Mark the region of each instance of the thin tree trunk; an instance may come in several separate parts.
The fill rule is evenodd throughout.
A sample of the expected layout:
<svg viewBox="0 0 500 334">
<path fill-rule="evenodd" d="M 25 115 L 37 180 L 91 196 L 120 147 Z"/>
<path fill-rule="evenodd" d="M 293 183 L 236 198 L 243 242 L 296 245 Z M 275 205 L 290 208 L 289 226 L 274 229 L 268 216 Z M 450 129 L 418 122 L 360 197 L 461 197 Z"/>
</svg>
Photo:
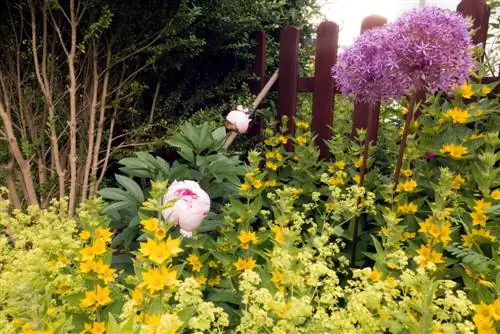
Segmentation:
<svg viewBox="0 0 500 334">
<path fill-rule="evenodd" d="M 149 125 L 151 125 L 153 121 L 154 112 L 156 107 L 157 101 L 159 94 L 160 84 L 160 80 L 158 80 L 156 86 L 152 104 L 150 112 L 149 121 Z"/>
<path fill-rule="evenodd" d="M 70 129 L 70 151 L 69 155 L 70 175 L 69 207 L 69 216 L 73 217 L 76 208 L 77 174 L 76 129 L 76 85 L 75 60 L 77 39 L 77 22 L 75 10 L 75 0 L 70 0 L 71 45 L 68 57 L 69 83 L 70 114 L 70 121 L 69 125 Z"/>
<path fill-rule="evenodd" d="M 21 209 L 21 202 L 19 196 L 17 192 L 17 189 L 15 184 L 13 171 L 14 161 L 12 160 L 5 166 L 6 176 L 6 182 L 9 195 L 9 198 L 13 206 L 17 209 Z"/>
<path fill-rule="evenodd" d="M 99 79 L 97 67 L 97 47 L 93 47 L 93 53 L 94 55 L 92 60 L 93 66 L 93 71 L 92 96 L 91 100 L 89 120 L 88 131 L 88 144 L 87 155 L 84 170 L 83 185 L 82 189 L 81 202 L 84 202 L 87 198 L 88 191 L 89 185 L 89 177 L 91 170 L 91 165 L 93 154 L 95 134 L 95 117 L 97 105 L 97 97 L 98 93 Z"/>
<path fill-rule="evenodd" d="M 89 197 L 94 196 L 97 190 L 97 185 L 95 181 L 97 177 L 97 173 L 98 167 L 100 146 L 101 144 L 105 118 L 106 104 L 107 97 L 108 93 L 108 85 L 110 72 L 111 56 L 111 49 L 108 49 L 107 54 L 106 66 L 105 73 L 103 81 L 103 85 L 100 102 L 100 107 L 99 118 L 94 150 L 93 153 L 92 170 L 91 174 L 93 182 L 91 184 Z"/>
</svg>

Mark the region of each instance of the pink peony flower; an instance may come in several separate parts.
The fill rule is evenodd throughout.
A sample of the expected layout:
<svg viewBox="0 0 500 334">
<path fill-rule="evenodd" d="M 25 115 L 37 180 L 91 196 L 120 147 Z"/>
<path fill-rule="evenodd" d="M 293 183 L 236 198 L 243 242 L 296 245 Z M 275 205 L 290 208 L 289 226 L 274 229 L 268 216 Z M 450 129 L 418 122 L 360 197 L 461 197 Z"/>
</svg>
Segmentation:
<svg viewBox="0 0 500 334">
<path fill-rule="evenodd" d="M 246 133 L 250 122 L 250 117 L 248 108 L 243 108 L 240 104 L 236 109 L 231 111 L 226 117 L 227 123 L 227 127 L 231 129 L 236 131 L 241 134 Z"/>
<path fill-rule="evenodd" d="M 165 209 L 162 213 L 163 217 L 175 225 L 179 225 L 181 234 L 187 237 L 192 237 L 192 231 L 198 228 L 210 210 L 210 199 L 207 193 L 201 188 L 197 182 L 190 180 L 183 181 L 175 181 L 171 184 L 163 198 L 163 204 L 173 201 L 175 201 L 171 207 Z"/>
</svg>

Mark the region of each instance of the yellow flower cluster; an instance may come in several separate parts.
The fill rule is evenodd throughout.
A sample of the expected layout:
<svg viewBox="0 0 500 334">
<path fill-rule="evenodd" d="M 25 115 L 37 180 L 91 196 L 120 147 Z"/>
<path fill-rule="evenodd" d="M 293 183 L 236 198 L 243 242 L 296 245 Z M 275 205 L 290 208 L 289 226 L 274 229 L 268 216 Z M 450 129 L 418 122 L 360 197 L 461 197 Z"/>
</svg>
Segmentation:
<svg viewBox="0 0 500 334">
<path fill-rule="evenodd" d="M 245 259 L 239 257 L 235 263 L 234 261 L 234 265 L 236 269 L 236 270 L 241 271 L 249 270 L 253 270 L 256 266 L 256 262 L 252 257 Z"/>
<path fill-rule="evenodd" d="M 481 301 L 479 305 L 475 305 L 475 314 L 473 318 L 474 323 L 478 331 L 478 334 L 496 334 L 495 322 L 500 320 L 500 298 L 498 298 L 491 304 L 487 304 Z"/>
<path fill-rule="evenodd" d="M 102 280 L 104 284 L 110 284 L 114 279 L 116 270 L 111 268 L 106 262 L 105 255 L 108 253 L 107 244 L 111 241 L 112 233 L 109 228 L 98 227 L 93 231 L 83 230 L 79 235 L 82 240 L 89 241 L 90 245 L 85 246 L 80 250 L 81 258 L 79 265 L 79 271 L 83 274 L 88 275 L 92 273 L 98 280 Z M 85 296 L 80 302 L 81 307 L 94 310 L 108 305 L 112 300 L 110 294 L 110 290 L 108 286 L 103 286 L 96 280 L 93 289 L 85 292 Z"/>
<path fill-rule="evenodd" d="M 248 249 L 250 243 L 257 244 L 258 240 L 256 233 L 252 231 L 253 232 L 247 231 L 240 231 L 238 238 L 240 240 L 241 246 L 244 249 Z"/>
<path fill-rule="evenodd" d="M 410 179 L 404 182 L 400 182 L 397 187 L 396 191 L 399 192 L 412 192 L 416 189 L 417 185 L 417 183 L 414 179 Z"/>
<path fill-rule="evenodd" d="M 430 242 L 434 245 L 440 242 L 445 246 L 449 244 L 452 240 L 450 236 L 452 232 L 451 227 L 451 223 L 445 219 L 444 221 L 436 217 L 430 216 L 424 222 L 419 223 L 420 229 L 417 231 L 424 234 L 431 238 Z"/>
<path fill-rule="evenodd" d="M 402 213 L 405 214 L 413 214 L 417 212 L 418 206 L 415 204 L 411 202 L 409 203 L 402 204 L 398 206 L 397 211 Z"/>
<path fill-rule="evenodd" d="M 488 217 L 486 213 L 486 210 L 491 207 L 491 203 L 482 199 L 475 201 L 474 210 L 470 215 L 472 223 L 472 228 L 469 234 L 460 235 L 463 241 L 463 245 L 470 248 L 476 243 L 481 243 L 485 241 L 495 241 L 496 237 L 491 234 L 490 230 L 486 228 L 486 222 L 488 221 Z"/>
<path fill-rule="evenodd" d="M 245 182 L 241 184 L 240 189 L 243 192 L 247 192 L 253 189 L 258 190 L 264 187 L 274 187 L 278 184 L 275 179 L 264 180 L 264 174 L 258 169 L 253 169 L 255 170 L 245 173 Z M 266 167 L 274 171 L 278 169 L 278 164 L 273 162 L 269 161 L 266 163 Z M 281 153 L 277 152 L 276 153 L 272 152 L 266 152 L 266 157 L 270 156 L 270 153 L 274 157 L 279 156 L 282 161 L 283 158 Z"/>
</svg>

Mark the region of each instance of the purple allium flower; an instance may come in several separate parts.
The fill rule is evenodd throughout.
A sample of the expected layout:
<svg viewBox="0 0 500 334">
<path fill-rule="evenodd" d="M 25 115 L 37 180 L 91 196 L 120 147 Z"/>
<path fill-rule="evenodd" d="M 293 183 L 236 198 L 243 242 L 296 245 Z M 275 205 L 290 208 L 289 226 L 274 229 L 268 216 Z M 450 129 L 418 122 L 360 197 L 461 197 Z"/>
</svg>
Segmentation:
<svg viewBox="0 0 500 334">
<path fill-rule="evenodd" d="M 393 44 L 387 46 L 397 59 L 397 70 L 390 72 L 393 78 L 400 81 L 409 90 L 417 90 L 422 89 L 430 92 L 441 91 L 449 92 L 454 84 L 460 85 L 467 80 L 469 72 L 472 68 L 473 62 L 471 53 L 472 41 L 468 31 L 471 26 L 464 17 L 457 13 L 435 7 L 426 7 L 410 11 L 402 15 L 391 27 Z"/>
<path fill-rule="evenodd" d="M 352 46 L 348 48 L 339 56 L 339 60 L 331 71 L 343 94 L 351 94 L 361 101 L 373 103 L 381 99 L 394 98 L 399 98 L 406 93 L 422 90 L 433 92 L 440 90 L 447 92 L 451 90 L 454 84 L 460 85 L 466 81 L 473 64 L 471 52 L 472 41 L 468 31 L 470 24 L 460 14 L 435 7 L 424 7 L 426 8 L 409 11 L 398 19 L 395 23 L 367 31 L 357 38 Z"/>
<path fill-rule="evenodd" d="M 357 38 L 352 46 L 348 47 L 339 57 L 337 64 L 332 68 L 332 74 L 341 90 L 344 95 L 352 94 L 358 99 L 365 102 L 372 103 L 385 98 L 399 98 L 404 92 L 404 86 L 400 85 L 399 81 L 391 82 L 388 75 L 396 64 L 396 60 L 393 54 L 389 50 L 387 46 L 394 42 L 391 30 L 386 27 L 378 27 L 367 31 Z"/>
</svg>

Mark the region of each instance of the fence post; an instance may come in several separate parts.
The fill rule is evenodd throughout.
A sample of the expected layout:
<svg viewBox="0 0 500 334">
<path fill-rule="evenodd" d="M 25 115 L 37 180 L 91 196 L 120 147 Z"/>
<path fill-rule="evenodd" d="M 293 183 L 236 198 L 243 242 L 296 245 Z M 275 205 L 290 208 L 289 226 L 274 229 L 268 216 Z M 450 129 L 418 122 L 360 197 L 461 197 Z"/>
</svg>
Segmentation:
<svg viewBox="0 0 500 334">
<path fill-rule="evenodd" d="M 354 107 L 352 131 L 352 135 L 356 136 L 358 129 L 367 129 L 367 136 L 369 142 L 376 143 L 378 135 L 380 106 L 380 102 L 373 105 L 366 103 L 355 101 Z M 361 33 L 362 33 L 372 28 L 382 26 L 387 23 L 387 19 L 381 16 L 375 15 L 367 16 L 362 22 L 361 27 Z M 371 128 L 368 132 L 368 125 L 371 124 Z"/>
<path fill-rule="evenodd" d="M 288 130 L 289 134 L 293 135 L 295 131 L 295 124 L 294 120 L 296 111 L 297 92 L 298 72 L 299 40 L 299 30 L 295 27 L 287 27 L 281 32 L 280 37 L 279 66 L 278 97 L 278 122 L 281 122 L 282 117 L 286 115 L 288 118 Z M 285 146 L 287 150 L 291 151 L 293 148 L 292 143 L 289 141 Z"/>
<path fill-rule="evenodd" d="M 258 79 L 257 81 L 252 84 L 251 89 L 252 93 L 256 95 L 262 90 L 266 83 L 265 73 L 266 71 L 267 49 L 266 36 L 265 32 L 258 32 L 256 35 L 255 60 L 254 61 L 253 72 Z M 248 131 L 248 135 L 252 136 L 256 135 L 260 133 L 262 129 L 262 118 L 259 116 L 255 116 L 252 122 Z"/>
<path fill-rule="evenodd" d="M 457 12 L 459 12 L 465 17 L 472 17 L 473 21 L 473 29 L 476 29 L 476 34 L 472 37 L 474 45 L 482 44 L 484 48 L 486 43 L 489 23 L 490 11 L 489 7 L 484 0 L 462 0 L 457 7 Z"/>
<path fill-rule="evenodd" d="M 320 150 L 320 157 L 326 159 L 329 155 L 329 151 L 325 141 L 331 139 L 332 133 L 331 128 L 333 120 L 334 114 L 333 106 L 334 102 L 334 80 L 331 75 L 331 68 L 336 63 L 337 59 L 338 38 L 339 28 L 336 23 L 327 21 L 320 24 L 317 30 L 314 81 L 314 86 L 312 110 L 312 129 L 317 135 L 316 142 Z"/>
</svg>

